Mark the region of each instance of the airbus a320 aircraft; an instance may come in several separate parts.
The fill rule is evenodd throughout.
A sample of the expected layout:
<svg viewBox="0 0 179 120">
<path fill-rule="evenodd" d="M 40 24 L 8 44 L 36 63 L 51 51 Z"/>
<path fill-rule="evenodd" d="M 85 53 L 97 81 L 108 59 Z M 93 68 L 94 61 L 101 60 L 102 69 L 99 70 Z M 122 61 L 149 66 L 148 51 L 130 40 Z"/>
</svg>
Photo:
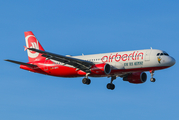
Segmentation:
<svg viewBox="0 0 179 120">
<path fill-rule="evenodd" d="M 116 86 L 112 83 L 117 77 L 121 77 L 125 81 L 136 84 L 140 83 L 144 83 L 147 79 L 147 74 L 143 71 L 148 71 L 151 73 L 151 77 L 150 81 L 155 83 L 155 79 L 153 76 L 154 71 L 164 69 L 173 66 L 175 63 L 175 59 L 167 54 L 165 51 L 154 49 L 137 50 L 121 52 L 106 53 L 89 55 L 75 56 L 66 55 L 66 56 L 56 54 L 45 51 L 39 42 L 31 31 L 27 31 L 29 32 L 25 32 L 25 37 L 26 45 L 25 49 L 27 51 L 29 62 L 25 63 L 7 59 L 4 61 L 14 62 L 12 63 L 20 64 L 20 68 L 26 70 L 37 73 L 54 76 L 61 77 L 84 77 L 82 83 L 89 85 L 92 81 L 87 77 L 111 77 L 111 81 L 107 84 L 107 88 L 113 90 Z"/>
</svg>

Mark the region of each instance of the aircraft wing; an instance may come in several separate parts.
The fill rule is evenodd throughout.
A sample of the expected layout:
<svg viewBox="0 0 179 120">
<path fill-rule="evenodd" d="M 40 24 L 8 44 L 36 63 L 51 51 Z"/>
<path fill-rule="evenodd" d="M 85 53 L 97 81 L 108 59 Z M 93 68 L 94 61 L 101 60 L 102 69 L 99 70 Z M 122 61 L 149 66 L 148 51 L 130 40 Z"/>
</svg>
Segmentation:
<svg viewBox="0 0 179 120">
<path fill-rule="evenodd" d="M 88 73 L 89 71 L 90 73 L 91 66 L 95 64 L 94 63 L 87 61 L 79 59 L 74 58 L 61 55 L 59 55 L 52 53 L 44 51 L 43 51 L 36 49 L 32 48 L 28 48 L 29 50 L 37 52 L 42 54 L 42 56 L 47 58 L 50 59 L 61 62 L 62 63 L 70 65 L 83 71 Z"/>
<path fill-rule="evenodd" d="M 36 65 L 30 64 L 22 62 L 12 60 L 6 59 L 4 60 L 10 62 L 11 62 L 16 64 L 29 66 L 34 67 L 38 65 Z"/>
</svg>

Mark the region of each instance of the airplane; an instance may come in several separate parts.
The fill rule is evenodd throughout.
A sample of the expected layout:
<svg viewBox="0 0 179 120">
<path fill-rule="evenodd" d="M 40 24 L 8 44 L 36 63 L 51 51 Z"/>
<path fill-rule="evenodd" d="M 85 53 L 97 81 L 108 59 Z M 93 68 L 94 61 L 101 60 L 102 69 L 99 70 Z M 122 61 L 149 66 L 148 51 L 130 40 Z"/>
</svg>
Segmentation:
<svg viewBox="0 0 179 120">
<path fill-rule="evenodd" d="M 156 49 L 134 50 L 130 51 L 118 52 L 107 53 L 87 55 L 75 56 L 65 55 L 67 56 L 52 53 L 45 51 L 39 42 L 31 31 L 26 31 L 28 32 L 24 32 L 25 36 L 26 46 L 24 46 L 27 51 L 29 62 L 26 63 L 8 59 L 4 60 L 13 63 L 19 64 L 21 69 L 37 73 L 54 76 L 59 77 L 85 77 L 82 79 L 82 83 L 88 85 L 92 82 L 88 77 L 106 77 L 111 78 L 110 83 L 107 84 L 107 89 L 114 90 L 115 86 L 112 81 L 119 77 L 123 78 L 123 81 L 127 81 L 130 83 L 138 84 L 146 82 L 147 78 L 147 74 L 145 72 L 149 71 L 151 75 L 150 82 L 154 82 L 157 80 L 153 78 L 154 74 L 154 71 L 168 68 L 174 65 L 176 61 L 173 57 L 169 56 L 169 54 L 164 51 Z"/>
</svg>

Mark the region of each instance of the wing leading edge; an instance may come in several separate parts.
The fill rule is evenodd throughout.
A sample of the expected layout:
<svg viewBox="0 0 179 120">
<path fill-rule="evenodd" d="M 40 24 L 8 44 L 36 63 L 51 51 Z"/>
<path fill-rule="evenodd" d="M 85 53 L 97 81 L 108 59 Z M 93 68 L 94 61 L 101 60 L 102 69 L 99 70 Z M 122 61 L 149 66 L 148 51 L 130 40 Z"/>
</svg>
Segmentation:
<svg viewBox="0 0 179 120">
<path fill-rule="evenodd" d="M 47 58 L 50 59 L 61 62 L 62 63 L 70 65 L 83 71 L 87 73 L 90 73 L 91 66 L 95 64 L 94 63 L 87 61 L 79 59 L 74 58 L 61 55 L 59 55 L 52 53 L 44 51 L 39 50 L 32 48 L 28 48 L 29 50 L 37 52 L 42 54 L 42 56 Z"/>
</svg>

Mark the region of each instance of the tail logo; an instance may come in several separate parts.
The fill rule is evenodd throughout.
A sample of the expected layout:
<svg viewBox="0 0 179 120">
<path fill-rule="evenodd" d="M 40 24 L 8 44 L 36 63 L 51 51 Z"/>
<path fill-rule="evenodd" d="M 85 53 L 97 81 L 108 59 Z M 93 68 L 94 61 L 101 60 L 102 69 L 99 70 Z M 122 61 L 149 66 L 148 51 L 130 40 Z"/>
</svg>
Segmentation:
<svg viewBox="0 0 179 120">
<path fill-rule="evenodd" d="M 29 48 L 33 48 L 38 49 L 38 41 L 37 43 L 33 42 L 30 44 L 33 45 Z"/>
<path fill-rule="evenodd" d="M 34 48 L 39 50 L 39 45 L 38 40 L 34 37 L 36 36 L 30 35 L 25 38 L 26 42 L 27 48 Z M 39 53 L 33 51 L 27 50 L 28 54 L 28 55 L 30 58 L 34 58 L 38 57 Z"/>
</svg>

